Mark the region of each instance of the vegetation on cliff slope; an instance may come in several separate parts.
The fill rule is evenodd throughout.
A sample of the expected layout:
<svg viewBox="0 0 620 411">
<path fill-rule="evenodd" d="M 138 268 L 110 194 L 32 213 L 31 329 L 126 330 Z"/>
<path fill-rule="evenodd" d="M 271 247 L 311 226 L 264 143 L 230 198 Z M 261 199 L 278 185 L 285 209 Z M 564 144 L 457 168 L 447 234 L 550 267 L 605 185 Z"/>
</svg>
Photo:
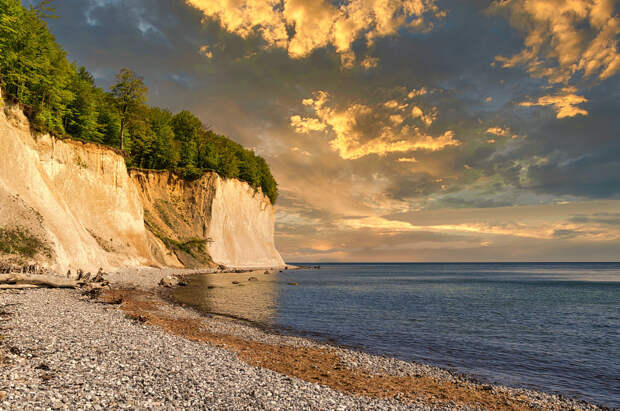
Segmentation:
<svg viewBox="0 0 620 411">
<path fill-rule="evenodd" d="M 49 6 L 50 0 L 43 1 L 36 7 L 24 8 L 18 0 L 0 0 L 0 85 L 7 97 L 22 104 L 34 127 L 41 131 L 121 148 L 127 155 L 127 162 L 130 167 L 173 170 L 187 179 L 199 178 L 205 171 L 212 170 L 226 178 L 236 178 L 246 181 L 255 188 L 260 188 L 274 203 L 277 196 L 277 185 L 264 159 L 229 139 L 213 132 L 188 110 L 175 114 L 167 110 L 146 105 L 147 88 L 137 74 L 127 69 L 121 69 L 109 93 L 96 86 L 93 76 L 83 67 L 78 67 L 67 60 L 65 51 L 59 46 L 44 20 L 54 11 Z"/>
<path fill-rule="evenodd" d="M 51 257 L 51 250 L 43 241 L 30 233 L 25 229 L 18 227 L 16 228 L 8 229 L 0 228 L 0 254 L 13 254 L 25 257 L 31 258 L 41 253 L 47 257 Z"/>
</svg>

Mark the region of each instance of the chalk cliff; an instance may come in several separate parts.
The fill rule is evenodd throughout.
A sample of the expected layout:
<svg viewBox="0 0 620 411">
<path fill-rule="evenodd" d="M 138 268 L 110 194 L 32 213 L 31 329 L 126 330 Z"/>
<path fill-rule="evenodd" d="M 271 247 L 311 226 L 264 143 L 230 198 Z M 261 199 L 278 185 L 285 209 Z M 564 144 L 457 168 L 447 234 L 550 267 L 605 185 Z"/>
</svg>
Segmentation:
<svg viewBox="0 0 620 411">
<path fill-rule="evenodd" d="M 148 229 L 168 250 L 159 247 L 155 253 L 159 256 L 168 252 L 169 265 L 180 264 L 191 267 L 204 265 L 210 263 L 232 267 L 254 268 L 259 267 L 279 267 L 285 264 L 275 248 L 274 241 L 274 210 L 268 198 L 245 182 L 233 179 L 223 179 L 214 173 L 208 173 L 194 181 L 187 181 L 167 171 L 130 170 L 130 176 L 138 190 L 145 212 L 145 222 Z"/>
<path fill-rule="evenodd" d="M 57 139 L 48 135 L 34 136 L 23 112 L 14 105 L 3 105 L 0 112 L 0 261 L 22 263 L 37 262 L 59 271 L 81 268 L 92 272 L 101 267 L 107 270 L 141 265 L 188 267 L 224 265 L 230 267 L 272 267 L 285 265 L 273 243 L 274 211 L 268 199 L 244 182 L 222 179 L 212 172 L 195 181 L 188 182 L 171 173 L 135 170 L 128 172 L 123 156 L 109 148 L 95 144 Z"/>
</svg>

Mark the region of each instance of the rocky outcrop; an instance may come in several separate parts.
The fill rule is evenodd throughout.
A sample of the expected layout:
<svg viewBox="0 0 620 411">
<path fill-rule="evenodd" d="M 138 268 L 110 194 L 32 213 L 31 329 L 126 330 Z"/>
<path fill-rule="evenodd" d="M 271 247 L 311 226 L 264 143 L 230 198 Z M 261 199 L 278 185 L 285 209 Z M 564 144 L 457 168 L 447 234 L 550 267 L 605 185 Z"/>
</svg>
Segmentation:
<svg viewBox="0 0 620 411">
<path fill-rule="evenodd" d="M 186 181 L 169 172 L 139 171 L 128 172 L 123 156 L 108 147 L 87 143 L 57 139 L 48 135 L 35 136 L 21 110 L 13 105 L 4 105 L 0 110 L 0 242 L 0 261 L 22 265 L 36 262 L 60 272 L 78 269 L 95 272 L 100 266 L 107 270 L 134 266 L 211 267 L 222 265 L 233 267 L 277 267 L 285 265 L 273 243 L 274 213 L 270 200 L 244 182 L 223 179 L 211 172 L 195 181 Z"/>
<path fill-rule="evenodd" d="M 13 237 L 18 245 L 35 244 L 35 238 L 41 245 L 41 251 L 37 250 L 21 255 L 21 259 L 41 261 L 60 272 L 80 268 L 94 272 L 100 267 L 107 269 L 153 263 L 143 219 L 143 209 L 135 188 L 128 176 L 123 157 L 110 149 L 97 145 L 57 139 L 45 134 L 34 138 L 27 120 L 18 106 L 5 105 L 0 112 L 0 227 L 11 233 L 22 233 Z M 30 242 L 24 242 L 22 238 L 30 238 Z"/>
<path fill-rule="evenodd" d="M 179 264 L 190 267 L 208 264 L 242 268 L 271 267 L 279 267 L 285 264 L 275 248 L 274 241 L 274 210 L 268 198 L 242 181 L 231 179 L 224 180 L 214 173 L 208 173 L 195 181 L 186 181 L 167 171 L 130 170 L 130 175 L 138 190 L 145 212 L 145 223 L 155 242 L 153 247 L 158 255 L 164 255 L 168 260 L 168 265 Z"/>
</svg>

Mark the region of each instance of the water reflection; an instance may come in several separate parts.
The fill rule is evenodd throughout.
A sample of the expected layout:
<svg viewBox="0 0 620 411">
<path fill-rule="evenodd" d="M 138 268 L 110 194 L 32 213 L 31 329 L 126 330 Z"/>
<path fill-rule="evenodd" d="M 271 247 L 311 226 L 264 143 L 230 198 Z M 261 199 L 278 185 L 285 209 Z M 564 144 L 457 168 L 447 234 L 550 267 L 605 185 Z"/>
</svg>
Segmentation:
<svg viewBox="0 0 620 411">
<path fill-rule="evenodd" d="M 204 312 L 224 315 L 236 318 L 240 318 L 266 325 L 272 325 L 280 292 L 278 281 L 278 272 L 266 274 L 264 270 L 255 272 L 236 274 L 207 274 L 192 276 L 187 287 L 176 288 L 173 295 L 177 301 L 190 305 Z"/>
</svg>

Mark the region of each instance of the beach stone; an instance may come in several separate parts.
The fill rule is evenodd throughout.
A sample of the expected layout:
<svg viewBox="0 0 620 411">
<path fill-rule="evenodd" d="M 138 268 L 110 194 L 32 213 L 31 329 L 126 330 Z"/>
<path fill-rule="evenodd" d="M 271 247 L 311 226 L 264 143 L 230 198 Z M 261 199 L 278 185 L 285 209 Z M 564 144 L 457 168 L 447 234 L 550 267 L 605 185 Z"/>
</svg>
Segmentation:
<svg viewBox="0 0 620 411">
<path fill-rule="evenodd" d="M 249 276 L 248 281 L 259 281 L 258 278 L 254 277 L 250 277 Z"/>
<path fill-rule="evenodd" d="M 163 277 L 160 281 L 159 285 L 164 287 L 171 288 L 177 286 L 179 282 L 178 278 L 174 276 L 170 275 L 169 276 Z"/>
<path fill-rule="evenodd" d="M 2 344 L 0 350 L 4 357 L 0 373 L 0 409 L 50 409 L 62 404 L 63 409 L 248 409 L 452 410 L 474 411 L 484 408 L 444 401 L 437 396 L 435 403 L 425 403 L 421 398 L 409 402 L 391 398 L 373 398 L 344 393 L 321 384 L 303 380 L 242 362 L 237 354 L 224 347 L 201 343 L 170 334 L 151 324 L 144 324 L 145 316 L 128 317 L 122 310 L 85 299 L 76 290 L 54 289 L 35 289 L 25 292 L 7 291 L 0 293 L 0 308 L 9 314 L 2 326 Z M 337 347 L 329 346 L 329 350 L 345 368 L 360 368 L 370 373 L 399 376 L 423 375 L 436 380 L 480 386 L 439 368 Z M 271 334 L 259 328 L 218 318 L 207 317 L 161 301 L 166 315 L 173 319 L 178 315 L 199 321 L 211 333 L 231 336 L 277 346 L 319 348 L 318 342 L 299 337 Z M 602 410 L 594 405 L 524 389 L 492 385 L 494 393 L 503 392 L 512 395 L 505 407 L 518 408 L 512 398 L 520 398 L 519 409 L 561 409 Z"/>
</svg>

